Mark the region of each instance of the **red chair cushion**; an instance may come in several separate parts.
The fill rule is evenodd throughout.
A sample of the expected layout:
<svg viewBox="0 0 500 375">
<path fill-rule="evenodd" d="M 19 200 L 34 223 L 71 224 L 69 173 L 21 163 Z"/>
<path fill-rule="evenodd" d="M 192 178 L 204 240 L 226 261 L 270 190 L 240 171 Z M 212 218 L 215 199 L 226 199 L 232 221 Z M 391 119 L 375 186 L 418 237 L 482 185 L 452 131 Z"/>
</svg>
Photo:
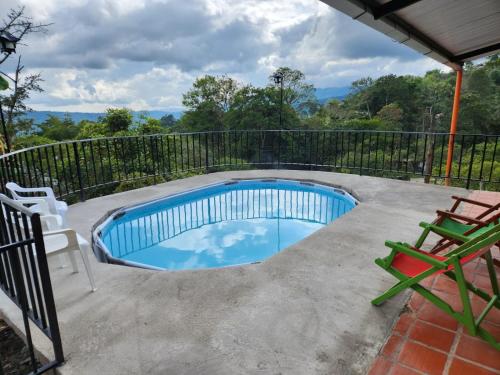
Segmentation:
<svg viewBox="0 0 500 375">
<path fill-rule="evenodd" d="M 391 266 L 401 273 L 409 277 L 414 277 L 432 268 L 433 266 L 423 261 L 402 253 L 397 253 L 394 258 Z M 475 252 L 461 259 L 460 263 L 463 265 L 480 256 L 489 250 L 490 246 Z M 412 249 L 433 258 L 442 261 L 446 261 L 447 257 L 429 253 L 414 247 Z M 434 274 L 440 274 L 453 269 L 453 266 L 449 265 L 448 269 L 439 270 Z"/>
</svg>

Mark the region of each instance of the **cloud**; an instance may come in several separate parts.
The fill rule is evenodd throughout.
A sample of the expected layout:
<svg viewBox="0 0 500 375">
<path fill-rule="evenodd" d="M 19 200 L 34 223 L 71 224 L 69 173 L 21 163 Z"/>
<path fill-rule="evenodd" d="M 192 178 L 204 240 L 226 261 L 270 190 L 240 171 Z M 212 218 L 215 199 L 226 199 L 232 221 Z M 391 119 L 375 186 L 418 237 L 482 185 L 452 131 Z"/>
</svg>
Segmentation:
<svg viewBox="0 0 500 375">
<path fill-rule="evenodd" d="M 376 77 L 385 74 L 422 74 L 425 69 L 441 66 L 338 12 L 318 0 L 245 0 L 43 0 L 16 0 L 25 7 L 38 22 L 54 22 L 47 35 L 32 35 L 27 41 L 29 45 L 21 50 L 25 64 L 32 71 L 42 71 L 46 93 L 34 96 L 31 105 L 34 109 L 101 110 L 109 106 L 134 106 L 138 109 L 178 109 L 181 105 L 182 93 L 188 89 L 196 77 L 205 74 L 228 74 L 244 82 L 259 85 L 266 84 L 268 75 L 276 68 L 283 65 L 302 70 L 310 81 L 319 87 L 349 85 L 352 80 L 369 75 Z M 5 13 L 5 3 L 0 9 Z"/>
</svg>

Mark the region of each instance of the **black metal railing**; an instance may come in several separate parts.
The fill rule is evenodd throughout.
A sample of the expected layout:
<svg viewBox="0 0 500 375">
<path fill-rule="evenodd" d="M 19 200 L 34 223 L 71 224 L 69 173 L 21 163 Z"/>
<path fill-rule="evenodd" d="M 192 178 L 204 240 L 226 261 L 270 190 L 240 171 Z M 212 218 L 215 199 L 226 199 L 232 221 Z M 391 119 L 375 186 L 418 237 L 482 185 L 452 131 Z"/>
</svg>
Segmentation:
<svg viewBox="0 0 500 375">
<path fill-rule="evenodd" d="M 312 169 L 405 179 L 420 178 L 430 182 L 441 182 L 445 179 L 449 134 L 445 133 L 390 132 L 335 130 L 319 131 L 289 130 L 244 130 L 195 133 L 173 133 L 169 134 L 90 139 L 50 144 L 21 150 L 0 157 L 0 190 L 10 180 L 26 186 L 51 186 L 58 196 L 65 199 L 83 200 L 89 196 L 109 194 L 121 184 L 130 185 L 140 180 L 145 184 L 154 184 L 191 172 L 198 173 L 234 169 L 263 168 Z M 455 136 L 451 181 L 452 185 L 465 187 L 498 190 L 500 182 L 500 154 L 497 150 L 499 135 L 465 135 Z"/>
<path fill-rule="evenodd" d="M 64 362 L 62 346 L 57 317 L 44 245 L 41 225 L 39 215 L 15 203 L 4 195 L 0 195 L 0 205 L 2 212 L 0 216 L 0 288 L 21 310 L 30 362 L 33 374 L 41 374 Z M 51 340 L 55 359 L 45 364 L 41 364 L 36 360 L 29 319 Z"/>
</svg>

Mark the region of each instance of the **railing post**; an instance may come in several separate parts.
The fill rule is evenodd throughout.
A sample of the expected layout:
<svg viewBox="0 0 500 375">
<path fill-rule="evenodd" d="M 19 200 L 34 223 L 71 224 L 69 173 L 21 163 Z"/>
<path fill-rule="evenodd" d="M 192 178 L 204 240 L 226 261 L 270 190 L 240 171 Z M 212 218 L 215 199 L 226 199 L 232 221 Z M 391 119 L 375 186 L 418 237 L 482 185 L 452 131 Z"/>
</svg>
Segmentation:
<svg viewBox="0 0 500 375">
<path fill-rule="evenodd" d="M 48 321 L 50 329 L 50 338 L 53 344 L 53 349 L 55 358 L 58 363 L 64 362 L 64 357 L 62 343 L 53 293 L 52 287 L 43 237 L 43 233 L 40 218 L 38 213 L 34 213 L 31 219 L 31 224 L 33 231 L 34 244 L 37 251 L 36 253 L 42 286 L 43 294 L 45 298 L 45 303 Z"/>
<path fill-rule="evenodd" d="M 79 198 L 81 202 L 85 202 L 85 196 L 83 186 L 83 182 L 80 163 L 80 159 L 78 149 L 78 144 L 77 142 L 73 142 L 73 147 L 75 159 L 76 169 L 78 179 L 79 187 Z"/>
<path fill-rule="evenodd" d="M 278 165 L 278 169 L 280 169 L 281 159 L 281 144 L 282 130 L 279 130 L 278 133 Z"/>
<path fill-rule="evenodd" d="M 471 156 L 469 165 L 469 169 L 467 178 L 466 189 L 469 189 L 471 180 L 473 166 L 474 156 L 476 144 L 476 135 L 474 135 L 473 138 L 473 143 L 471 152 Z"/>
<path fill-rule="evenodd" d="M 153 135 L 149 137 L 150 141 L 150 152 L 152 164 L 153 172 L 153 180 L 154 184 L 156 184 L 157 178 L 157 168 L 155 164 L 156 163 L 157 165 L 158 159 L 154 154 L 155 154 L 154 140 L 155 141 L 157 136 Z"/>
<path fill-rule="evenodd" d="M 208 133 L 205 133 L 205 173 L 208 173 L 209 167 L 209 160 L 208 143 Z"/>
<path fill-rule="evenodd" d="M 362 132 L 361 145 L 360 163 L 360 168 L 359 173 L 361 177 L 363 170 L 363 162 L 364 144 L 364 131 Z"/>
<path fill-rule="evenodd" d="M 29 308 L 27 300 L 26 291 L 23 276 L 23 272 L 20 263 L 18 251 L 15 249 L 10 250 L 9 259 L 11 270 L 12 268 L 14 286 L 16 291 L 16 295 L 22 314 L 28 350 L 32 369 L 36 372 L 36 363 L 30 327 L 29 323 L 28 312 Z"/>
</svg>

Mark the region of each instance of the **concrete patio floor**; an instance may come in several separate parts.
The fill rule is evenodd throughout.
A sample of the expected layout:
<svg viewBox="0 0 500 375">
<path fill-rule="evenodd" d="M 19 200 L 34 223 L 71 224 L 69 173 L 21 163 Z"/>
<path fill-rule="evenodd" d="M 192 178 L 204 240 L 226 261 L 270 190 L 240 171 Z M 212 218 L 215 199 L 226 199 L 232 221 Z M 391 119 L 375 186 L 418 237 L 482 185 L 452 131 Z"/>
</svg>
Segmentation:
<svg viewBox="0 0 500 375">
<path fill-rule="evenodd" d="M 386 179 L 324 172 L 277 170 L 258 170 L 214 173 L 94 199 L 73 205 L 69 209 L 69 224 L 90 240 L 90 228 L 108 211 L 123 206 L 145 201 L 231 178 L 282 178 L 307 179 L 339 185 L 356 195 L 361 201 L 359 206 L 333 223 L 260 264 L 208 270 L 163 272 L 98 263 L 92 259 L 98 290 L 91 294 L 82 263 L 80 273 L 72 274 L 69 268 L 60 269 L 51 263 L 51 272 L 66 361 L 57 371 L 62 374 L 355 374 L 365 374 L 390 332 L 409 294 L 399 296 L 380 307 L 372 307 L 370 300 L 395 282 L 393 278 L 373 264 L 373 258 L 389 253 L 383 244 L 386 239 L 411 242 L 416 239 L 419 221 L 432 219 L 436 209 L 450 206 L 451 195 L 468 195 L 467 190 Z M 18 312 L 0 292 L 0 309 L 9 320 L 16 323 Z M 37 334 L 35 343 L 42 353 L 50 353 L 48 342 Z"/>
</svg>

